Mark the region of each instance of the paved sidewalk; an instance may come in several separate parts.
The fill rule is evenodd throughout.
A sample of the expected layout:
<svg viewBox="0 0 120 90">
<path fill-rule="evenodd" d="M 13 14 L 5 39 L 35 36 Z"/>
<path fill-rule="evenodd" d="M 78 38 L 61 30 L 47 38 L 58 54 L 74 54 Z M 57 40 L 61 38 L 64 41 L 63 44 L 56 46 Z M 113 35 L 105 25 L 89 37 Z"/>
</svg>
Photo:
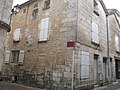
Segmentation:
<svg viewBox="0 0 120 90">
<path fill-rule="evenodd" d="M 0 90 L 43 90 L 43 89 L 35 88 L 22 85 L 11 83 L 0 82 Z M 44 90 L 45 90 L 46 89 L 44 89 Z"/>
<path fill-rule="evenodd" d="M 120 82 L 115 82 L 111 84 L 106 86 L 101 87 L 97 87 L 92 90 L 120 90 Z"/>
</svg>

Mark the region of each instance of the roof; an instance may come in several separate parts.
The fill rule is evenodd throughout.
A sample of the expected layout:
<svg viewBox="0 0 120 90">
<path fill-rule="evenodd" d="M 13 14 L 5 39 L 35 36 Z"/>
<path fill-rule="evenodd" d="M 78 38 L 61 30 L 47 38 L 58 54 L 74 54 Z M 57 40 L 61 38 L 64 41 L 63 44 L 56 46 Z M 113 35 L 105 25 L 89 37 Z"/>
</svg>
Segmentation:
<svg viewBox="0 0 120 90">
<path fill-rule="evenodd" d="M 99 1 L 101 4 L 106 14 L 107 16 L 108 14 L 108 12 L 106 7 L 103 1 L 104 0 L 99 0 Z"/>
<path fill-rule="evenodd" d="M 18 6 L 21 8 L 34 2 L 38 0 L 29 0 L 20 5 Z M 18 5 L 14 6 L 15 7 Z"/>
</svg>

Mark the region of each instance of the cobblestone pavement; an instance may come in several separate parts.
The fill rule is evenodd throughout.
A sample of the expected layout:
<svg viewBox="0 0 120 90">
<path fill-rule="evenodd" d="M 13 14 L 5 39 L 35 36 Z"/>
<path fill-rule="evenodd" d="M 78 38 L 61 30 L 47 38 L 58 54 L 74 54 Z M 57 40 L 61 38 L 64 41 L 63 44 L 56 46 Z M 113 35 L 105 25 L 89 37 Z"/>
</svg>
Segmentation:
<svg viewBox="0 0 120 90">
<path fill-rule="evenodd" d="M 0 90 L 41 90 L 43 89 L 34 88 L 21 85 L 10 83 L 0 82 Z"/>
</svg>

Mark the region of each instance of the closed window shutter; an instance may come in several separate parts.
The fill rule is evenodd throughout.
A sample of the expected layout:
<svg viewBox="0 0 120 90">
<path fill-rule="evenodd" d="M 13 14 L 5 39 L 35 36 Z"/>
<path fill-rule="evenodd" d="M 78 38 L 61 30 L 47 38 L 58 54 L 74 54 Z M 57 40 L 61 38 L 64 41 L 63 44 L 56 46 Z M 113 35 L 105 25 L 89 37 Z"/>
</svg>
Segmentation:
<svg viewBox="0 0 120 90">
<path fill-rule="evenodd" d="M 81 77 L 82 79 L 87 78 L 89 78 L 89 70 L 90 62 L 89 64 L 90 60 L 90 56 L 89 52 L 82 51 L 81 54 L 82 54 L 81 57 Z"/>
<path fill-rule="evenodd" d="M 97 24 L 94 22 L 92 22 L 92 42 L 99 44 L 99 33 L 98 24 Z"/>
<path fill-rule="evenodd" d="M 116 51 L 120 52 L 119 51 L 119 38 L 116 34 L 115 37 L 115 45 Z"/>
<path fill-rule="evenodd" d="M 43 19 L 42 18 L 41 23 L 39 30 L 40 29 L 39 37 L 39 41 L 47 41 L 48 39 L 49 27 L 49 18 L 45 18 L 47 19 Z"/>
<path fill-rule="evenodd" d="M 10 51 L 6 51 L 5 54 L 5 63 L 10 63 Z"/>
<path fill-rule="evenodd" d="M 24 58 L 24 50 L 21 50 L 19 54 L 19 56 L 18 63 L 23 64 Z"/>
<path fill-rule="evenodd" d="M 19 28 L 15 30 L 13 39 L 15 40 L 13 41 L 20 41 L 20 28 Z"/>
</svg>

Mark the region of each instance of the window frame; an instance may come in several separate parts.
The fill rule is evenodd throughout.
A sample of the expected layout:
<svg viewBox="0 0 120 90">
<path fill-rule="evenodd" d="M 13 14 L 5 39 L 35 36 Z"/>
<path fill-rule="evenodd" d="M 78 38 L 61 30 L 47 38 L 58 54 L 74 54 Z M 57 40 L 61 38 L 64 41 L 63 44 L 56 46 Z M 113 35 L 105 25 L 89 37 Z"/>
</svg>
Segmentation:
<svg viewBox="0 0 120 90">
<path fill-rule="evenodd" d="M 13 42 L 19 42 L 20 40 L 21 32 L 21 28 L 19 27 L 20 28 L 16 28 L 13 34 Z M 18 34 L 18 35 L 17 36 L 17 34 Z"/>
<path fill-rule="evenodd" d="M 38 17 L 39 9 L 37 8 L 33 10 L 32 15 L 32 19 L 36 19 Z"/>
<path fill-rule="evenodd" d="M 46 10 L 50 8 L 51 0 L 45 0 L 44 2 L 44 6 L 43 10 Z M 48 4 L 48 5 L 47 6 L 47 4 Z"/>
<path fill-rule="evenodd" d="M 89 79 L 90 73 L 90 53 L 86 51 L 81 51 L 81 61 L 80 66 L 81 64 L 81 68 L 80 71 L 81 69 L 81 73 L 80 77 L 82 80 Z M 89 62 L 85 62 L 85 60 L 87 61 Z M 89 71 L 86 71 L 87 70 Z"/>
<path fill-rule="evenodd" d="M 39 25 L 39 36 L 38 34 L 39 38 L 39 42 L 43 42 L 48 41 L 50 29 L 50 19 L 51 18 L 47 17 L 43 19 L 42 19 Z M 43 35 L 41 38 L 42 33 Z M 47 27 L 44 26 L 48 25 L 47 26 Z M 45 34 L 46 36 L 47 37 L 44 36 Z M 47 21 L 47 25 L 46 23 Z M 46 33 L 46 31 L 47 31 L 47 32 Z"/>
<path fill-rule="evenodd" d="M 100 35 L 99 30 L 99 26 L 96 22 L 92 21 L 92 25 L 91 36 L 91 42 L 94 44 L 99 46 L 100 42 L 100 38 L 99 33 Z M 98 37 L 97 40 L 98 40 L 97 42 L 95 37 L 94 39 L 94 36 Z M 97 30 L 96 31 L 96 29 L 97 29 Z"/>
</svg>

